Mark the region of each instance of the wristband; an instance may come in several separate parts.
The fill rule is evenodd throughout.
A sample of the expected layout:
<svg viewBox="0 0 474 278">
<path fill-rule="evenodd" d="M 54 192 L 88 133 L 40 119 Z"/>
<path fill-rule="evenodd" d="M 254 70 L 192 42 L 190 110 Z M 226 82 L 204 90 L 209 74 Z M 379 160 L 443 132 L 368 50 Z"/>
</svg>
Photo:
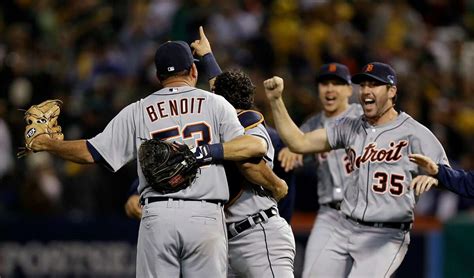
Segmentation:
<svg viewBox="0 0 474 278">
<path fill-rule="evenodd" d="M 213 54 L 214 53 L 207 53 L 202 57 L 201 62 L 202 63 L 204 68 L 207 75 L 208 80 L 214 78 L 222 72 Z"/>
<path fill-rule="evenodd" d="M 214 144 L 209 145 L 208 144 L 210 153 L 213 162 L 218 162 L 223 160 L 224 159 L 224 155 L 223 144 L 219 143 Z"/>
<path fill-rule="evenodd" d="M 223 145 L 220 143 L 216 143 L 218 144 L 206 145 L 202 145 L 197 147 L 194 153 L 196 159 L 199 165 L 206 165 L 217 162 L 222 161 L 224 157 Z"/>
</svg>

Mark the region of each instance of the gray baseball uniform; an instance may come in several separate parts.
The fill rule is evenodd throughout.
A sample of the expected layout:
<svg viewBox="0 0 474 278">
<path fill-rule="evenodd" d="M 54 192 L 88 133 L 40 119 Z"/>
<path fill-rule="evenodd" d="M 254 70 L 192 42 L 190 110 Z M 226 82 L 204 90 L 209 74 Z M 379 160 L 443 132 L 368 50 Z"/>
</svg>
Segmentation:
<svg viewBox="0 0 474 278">
<path fill-rule="evenodd" d="M 324 153 L 315 154 L 315 158 L 317 169 L 318 185 L 317 183 L 318 193 L 318 199 L 320 206 L 319 210 L 306 246 L 304 261 L 303 277 L 312 277 L 314 264 L 325 244 L 328 240 L 337 221 L 338 221 L 340 204 L 343 198 L 343 191 L 347 183 L 347 179 L 350 173 L 350 162 L 344 149 L 339 149 Z M 351 104 L 346 111 L 334 117 L 328 118 L 321 112 L 307 120 L 300 128 L 304 133 L 321 128 L 325 128 L 336 120 L 344 117 L 357 118 L 363 114 L 362 107 L 357 104 Z"/>
<path fill-rule="evenodd" d="M 285 220 L 278 215 L 277 203 L 274 198 L 268 196 L 268 194 L 261 194 L 254 190 L 251 185 L 246 185 L 240 193 L 235 201 L 225 209 L 229 240 L 229 277 L 293 277 L 293 266 L 295 254 L 295 241 L 291 228 Z M 259 136 L 265 139 L 269 147 L 265 158 L 268 165 L 273 168 L 273 163 L 274 149 L 269 136 L 263 124 L 260 124 L 253 128 L 246 130 L 245 134 Z M 244 180 L 242 176 L 233 181 L 240 181 Z"/>
<path fill-rule="evenodd" d="M 142 219 L 139 230 L 137 257 L 137 277 L 192 277 L 225 277 L 227 266 L 227 247 L 224 217 L 222 205 L 229 199 L 229 192 L 223 165 L 211 165 L 202 167 L 199 175 L 190 187 L 178 192 L 162 195 L 148 187 L 138 164 L 139 191 L 145 202 L 142 212 Z M 182 142 L 191 145 L 224 142 L 241 135 L 244 131 L 238 120 L 235 110 L 223 97 L 199 89 L 187 87 L 164 88 L 126 107 L 110 122 L 102 133 L 89 140 L 115 172 L 125 164 L 137 157 L 137 151 L 143 139 L 157 138 Z"/>
<path fill-rule="evenodd" d="M 341 208 L 342 213 L 329 239 L 314 266 L 311 275 L 319 277 L 390 277 L 401 263 L 406 253 L 410 239 L 409 232 L 414 215 L 413 211 L 416 201 L 413 190 L 409 186 L 412 178 L 418 174 L 418 167 L 409 161 L 408 154 L 419 153 L 426 155 L 438 163 L 447 164 L 448 160 L 441 145 L 434 135 L 425 127 L 402 111 L 394 121 L 378 126 L 371 126 L 361 117 L 357 119 L 343 118 L 327 126 L 327 134 L 331 148 L 344 147 L 350 159 L 353 173 L 349 176 Z"/>
</svg>

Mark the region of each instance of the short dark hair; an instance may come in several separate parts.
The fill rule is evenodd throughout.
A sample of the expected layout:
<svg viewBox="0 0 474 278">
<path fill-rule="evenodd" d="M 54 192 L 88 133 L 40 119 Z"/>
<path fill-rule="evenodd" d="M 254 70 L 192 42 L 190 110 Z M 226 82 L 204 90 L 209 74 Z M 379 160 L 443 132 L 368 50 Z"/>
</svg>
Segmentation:
<svg viewBox="0 0 474 278">
<path fill-rule="evenodd" d="M 222 96 L 228 101 L 237 109 L 250 109 L 253 107 L 255 91 L 256 89 L 249 76 L 242 71 L 233 69 L 222 73 L 217 76 L 214 85 L 213 91 L 217 94 Z"/>
</svg>

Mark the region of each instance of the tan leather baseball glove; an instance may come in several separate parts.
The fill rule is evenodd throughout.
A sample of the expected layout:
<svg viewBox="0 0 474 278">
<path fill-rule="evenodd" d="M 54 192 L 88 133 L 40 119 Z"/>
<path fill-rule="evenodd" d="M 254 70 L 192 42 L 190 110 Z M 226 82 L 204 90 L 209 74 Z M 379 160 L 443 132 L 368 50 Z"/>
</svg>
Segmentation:
<svg viewBox="0 0 474 278">
<path fill-rule="evenodd" d="M 56 100 L 47 100 L 37 105 L 32 105 L 27 111 L 26 109 L 24 118 L 27 125 L 25 131 L 25 147 L 21 147 L 17 155 L 19 158 L 27 155 L 32 152 L 31 146 L 33 141 L 40 135 L 45 134 L 56 140 L 63 140 L 64 138 L 61 127 L 58 123 L 58 117 L 60 113 L 60 107 L 63 101 L 55 99 Z"/>
</svg>

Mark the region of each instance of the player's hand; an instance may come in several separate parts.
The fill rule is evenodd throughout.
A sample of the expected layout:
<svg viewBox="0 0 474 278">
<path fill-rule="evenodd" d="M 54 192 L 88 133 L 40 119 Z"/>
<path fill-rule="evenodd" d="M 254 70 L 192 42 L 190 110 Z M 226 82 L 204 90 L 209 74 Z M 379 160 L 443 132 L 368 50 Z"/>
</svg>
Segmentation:
<svg viewBox="0 0 474 278">
<path fill-rule="evenodd" d="M 436 175 L 438 172 L 438 165 L 432 160 L 428 157 L 420 154 L 410 154 L 409 157 L 410 161 L 415 163 L 424 171 L 428 174 L 431 175 Z"/>
<path fill-rule="evenodd" d="M 271 78 L 264 81 L 264 86 L 266 95 L 269 100 L 275 100 L 281 98 L 284 87 L 284 83 L 283 79 L 277 76 L 275 76 Z"/>
<path fill-rule="evenodd" d="M 200 56 L 198 57 L 202 57 L 207 54 L 212 52 L 210 44 L 205 34 L 202 26 L 199 27 L 200 39 L 196 40 L 190 45 L 193 50 L 193 54 Z"/>
<path fill-rule="evenodd" d="M 288 172 L 303 165 L 303 155 L 294 153 L 290 151 L 288 147 L 284 147 L 278 154 L 278 159 L 281 163 L 281 167 L 286 171 L 284 172 Z"/>
<path fill-rule="evenodd" d="M 272 191 L 272 194 L 276 201 L 278 201 L 285 197 L 288 193 L 288 186 L 285 180 L 281 179 L 280 178 L 280 182 L 276 185 L 274 187 Z"/>
<path fill-rule="evenodd" d="M 415 191 L 416 196 L 418 196 L 425 192 L 426 192 L 431 189 L 432 186 L 438 186 L 438 180 L 433 177 L 424 175 L 419 175 L 413 179 L 410 185 Z"/>
<path fill-rule="evenodd" d="M 127 216 L 133 219 L 137 219 L 139 220 L 141 219 L 142 209 L 139 200 L 139 195 L 135 194 L 129 197 L 125 205 L 125 209 Z"/>
<path fill-rule="evenodd" d="M 31 143 L 30 148 L 33 152 L 37 152 L 44 151 L 45 149 L 45 145 L 49 144 L 48 143 L 48 141 L 55 140 L 57 140 L 51 138 L 46 134 L 40 134 L 42 135 L 38 135 Z"/>
</svg>

